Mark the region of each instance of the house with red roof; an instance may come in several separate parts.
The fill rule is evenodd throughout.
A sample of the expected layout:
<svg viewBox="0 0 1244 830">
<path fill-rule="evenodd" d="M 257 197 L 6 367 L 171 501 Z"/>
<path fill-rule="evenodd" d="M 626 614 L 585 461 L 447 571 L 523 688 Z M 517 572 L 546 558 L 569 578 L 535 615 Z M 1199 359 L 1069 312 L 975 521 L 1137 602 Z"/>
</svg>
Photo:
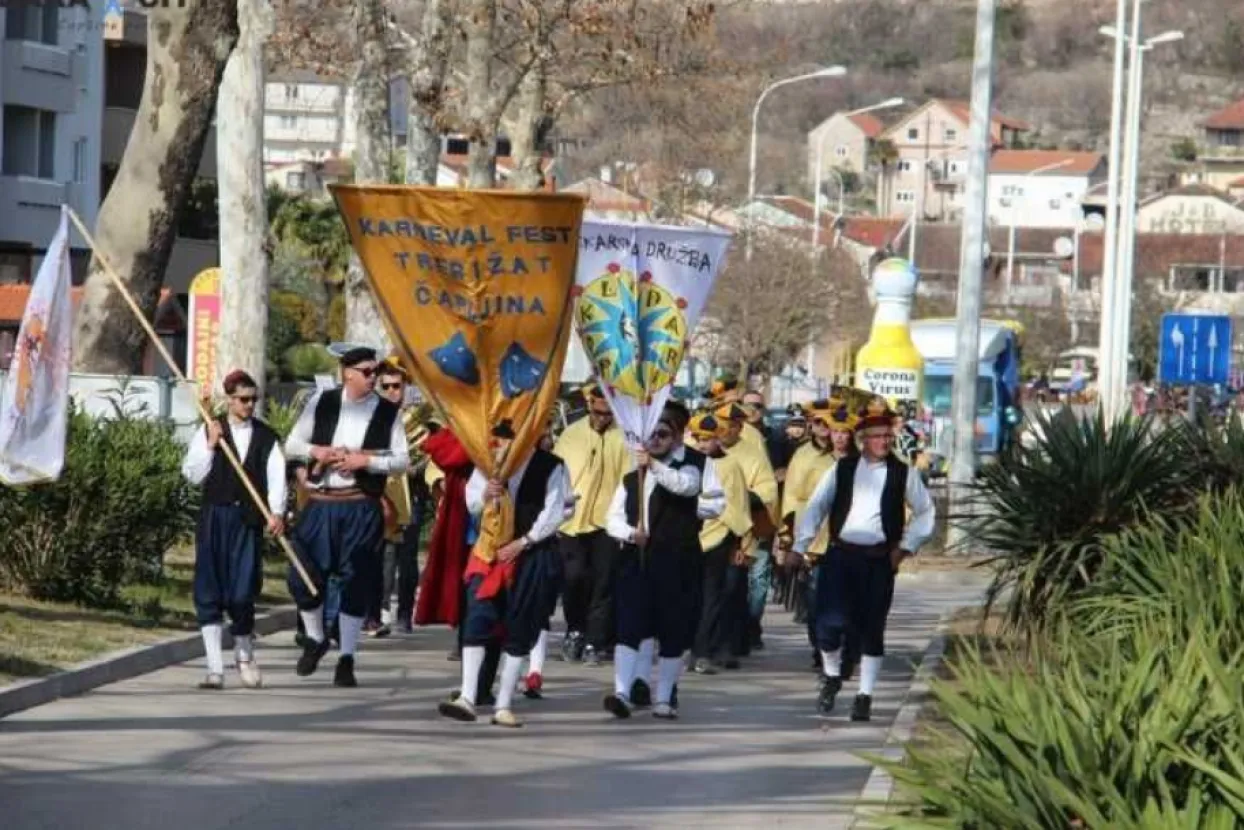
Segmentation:
<svg viewBox="0 0 1244 830">
<path fill-rule="evenodd" d="M 869 156 L 876 140 L 885 131 L 885 124 L 873 113 L 852 114 L 848 112 L 837 112 L 808 132 L 807 162 L 809 181 L 812 186 L 833 176 L 832 170 L 848 170 L 860 175 L 869 169 Z M 821 166 L 816 167 L 819 153 Z"/>
<path fill-rule="evenodd" d="M 1082 225 L 1084 218 L 1083 200 L 1092 188 L 1107 179 L 1107 161 L 1101 153 L 1058 150 L 1003 149 L 995 150 L 990 160 L 987 215 L 990 225 L 1023 228 L 1060 228 L 1074 230 Z"/>
<path fill-rule="evenodd" d="M 1244 97 L 1214 113 L 1202 123 L 1202 134 L 1197 150 L 1197 159 L 1182 176 L 1183 184 L 1203 184 L 1228 193 L 1244 195 Z"/>
<path fill-rule="evenodd" d="M 900 215 L 907 216 L 919 211 L 927 221 L 951 221 L 957 219 L 962 211 L 968 164 L 968 140 L 970 108 L 967 102 L 947 99 L 931 99 L 890 126 L 877 138 L 878 142 L 887 142 L 893 151 L 884 162 L 878 177 L 878 214 L 887 216 Z M 1026 122 L 996 113 L 989 124 L 994 149 L 1015 148 L 1021 136 L 1032 129 Z"/>
</svg>

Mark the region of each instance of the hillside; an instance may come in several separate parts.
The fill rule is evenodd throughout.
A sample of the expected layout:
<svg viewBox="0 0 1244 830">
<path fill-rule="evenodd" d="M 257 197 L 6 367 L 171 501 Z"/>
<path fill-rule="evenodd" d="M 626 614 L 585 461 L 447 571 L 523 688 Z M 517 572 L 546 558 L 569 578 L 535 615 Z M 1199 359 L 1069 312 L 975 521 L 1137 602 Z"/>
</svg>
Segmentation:
<svg viewBox="0 0 1244 830">
<path fill-rule="evenodd" d="M 572 159 L 576 172 L 586 173 L 613 159 L 648 161 L 667 171 L 708 167 L 720 172 L 716 186 L 734 194 L 745 192 L 747 146 L 751 107 L 766 82 L 835 63 L 851 69 L 847 78 L 807 83 L 785 88 L 766 101 L 761 120 L 760 192 L 806 192 L 803 135 L 835 110 L 864 106 L 897 94 L 914 103 L 934 96 L 968 98 L 976 3 L 966 0 L 841 0 L 817 3 L 725 2 L 719 8 L 715 34 L 718 63 L 697 76 L 636 89 L 610 90 L 592 97 L 562 131 L 585 140 L 586 149 Z M 1112 41 L 1097 33 L 1099 26 L 1113 23 L 1115 0 L 1000 0 L 997 24 L 996 108 L 1038 127 L 1031 139 L 1035 145 L 1104 150 L 1109 126 Z M 1146 63 L 1145 169 L 1155 180 L 1171 171 L 1170 146 L 1179 137 L 1195 135 L 1204 116 L 1244 93 L 1244 4 L 1234 0 L 1148 0 L 1145 15 L 1147 33 L 1183 29 L 1186 40 L 1154 49 Z"/>
</svg>

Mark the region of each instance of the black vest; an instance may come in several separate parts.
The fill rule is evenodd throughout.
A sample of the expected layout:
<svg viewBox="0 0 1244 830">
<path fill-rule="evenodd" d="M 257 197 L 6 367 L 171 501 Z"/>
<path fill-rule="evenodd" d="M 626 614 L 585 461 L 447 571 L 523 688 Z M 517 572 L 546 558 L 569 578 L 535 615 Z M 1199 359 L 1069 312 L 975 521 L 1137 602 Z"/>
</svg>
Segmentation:
<svg viewBox="0 0 1244 830">
<path fill-rule="evenodd" d="M 689 497 L 675 495 L 658 484 L 654 489 L 645 518 L 650 544 L 674 551 L 698 551 L 700 547 L 699 539 L 702 523 L 697 514 L 699 493 Z M 638 526 L 640 495 L 638 488 L 638 471 L 630 471 L 623 479 L 626 495 L 626 512 L 628 524 L 634 527 Z M 707 458 L 698 451 L 685 447 L 682 461 L 670 459 L 664 463 L 675 469 L 690 465 L 698 469 L 702 480 Z"/>
<path fill-rule="evenodd" d="M 314 446 L 331 446 L 341 412 L 343 389 L 338 388 L 322 392 L 316 407 L 310 444 Z M 390 450 L 392 429 L 400 413 L 397 405 L 379 396 L 359 450 Z M 376 498 L 383 494 L 387 476 L 359 469 L 353 473 L 359 489 Z"/>
<path fill-rule="evenodd" d="M 514 539 L 520 538 L 529 532 L 545 506 L 549 478 L 562 462 L 558 456 L 540 449 L 536 449 L 525 471 L 516 495 L 514 518 Z"/>
<path fill-rule="evenodd" d="M 253 502 L 240 478 L 221 450 L 217 449 L 208 475 L 203 484 L 203 503 L 210 505 L 237 505 L 242 507 L 246 524 L 263 525 L 262 515 Z M 239 459 L 247 476 L 261 497 L 266 500 L 268 496 L 267 464 L 270 454 L 279 441 L 278 434 L 260 419 L 251 419 L 252 433 L 246 456 Z M 222 439 L 237 455 L 237 448 L 227 419 L 221 419 Z"/>
<path fill-rule="evenodd" d="M 905 491 L 909 467 L 891 454 L 885 460 L 887 470 L 886 481 L 882 491 L 880 508 L 882 525 L 886 543 L 891 549 L 901 541 L 906 520 L 905 505 Z M 836 466 L 835 494 L 830 513 L 830 539 L 837 541 L 852 505 L 855 474 L 862 458 L 856 455 L 839 461 Z"/>
</svg>

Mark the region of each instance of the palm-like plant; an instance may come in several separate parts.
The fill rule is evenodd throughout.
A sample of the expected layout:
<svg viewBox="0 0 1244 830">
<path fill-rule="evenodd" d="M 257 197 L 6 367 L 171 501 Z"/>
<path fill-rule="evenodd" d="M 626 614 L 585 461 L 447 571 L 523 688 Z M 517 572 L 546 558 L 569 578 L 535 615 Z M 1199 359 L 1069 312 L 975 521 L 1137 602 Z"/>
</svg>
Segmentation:
<svg viewBox="0 0 1244 830">
<path fill-rule="evenodd" d="M 989 606 L 1005 598 L 1008 623 L 1029 630 L 1039 629 L 1051 611 L 1092 583 L 1104 560 L 1104 540 L 1139 523 L 1150 514 L 1169 515 L 1188 509 L 1196 490 L 1196 460 L 1186 452 L 1187 439 L 1179 430 L 1156 431 L 1148 419 L 1123 418 L 1108 427 L 1100 415 L 1082 420 L 1066 409 L 1052 417 L 1035 415 L 1034 440 L 1026 446 L 1018 446 L 993 465 L 985 467 L 975 484 L 970 515 L 965 518 L 973 544 L 993 556 L 994 579 L 988 594 Z"/>
</svg>

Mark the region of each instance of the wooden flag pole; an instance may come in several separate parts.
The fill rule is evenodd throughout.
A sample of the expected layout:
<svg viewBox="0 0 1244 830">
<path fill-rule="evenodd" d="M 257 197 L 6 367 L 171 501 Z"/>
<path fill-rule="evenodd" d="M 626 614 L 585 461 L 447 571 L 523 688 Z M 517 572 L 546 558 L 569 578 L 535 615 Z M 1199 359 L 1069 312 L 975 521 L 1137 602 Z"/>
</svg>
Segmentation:
<svg viewBox="0 0 1244 830">
<path fill-rule="evenodd" d="M 190 382 L 166 348 L 127 287 L 108 261 L 102 256 L 92 236 L 72 208 L 66 208 L 69 217 L 92 251 L 93 255 L 127 304 L 170 370 L 180 382 L 186 383 Z M 251 498 L 265 520 L 270 522 L 273 518 L 268 506 L 245 472 L 233 449 L 224 441 L 218 445 L 242 482 Z M 313 597 L 318 596 L 317 590 L 286 536 L 282 534 L 276 536 L 283 552 L 295 569 Z M 197 394 L 194 402 L 205 425 L 212 420 L 212 416 Z"/>
</svg>

